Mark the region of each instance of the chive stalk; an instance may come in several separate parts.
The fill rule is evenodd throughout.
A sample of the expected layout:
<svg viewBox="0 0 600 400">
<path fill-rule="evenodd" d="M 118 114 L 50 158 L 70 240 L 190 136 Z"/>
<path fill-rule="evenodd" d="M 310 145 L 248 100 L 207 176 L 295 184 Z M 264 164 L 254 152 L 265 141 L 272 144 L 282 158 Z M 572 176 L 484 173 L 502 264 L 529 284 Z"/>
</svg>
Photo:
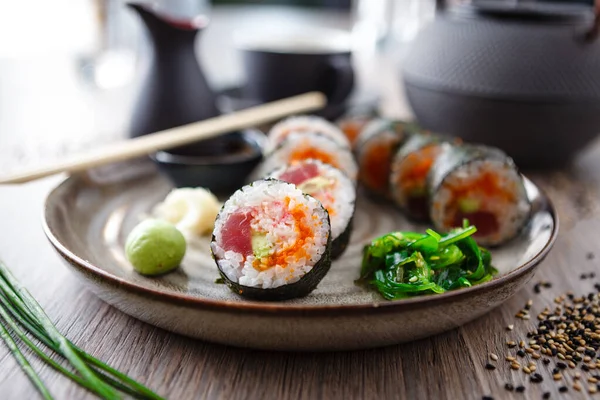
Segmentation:
<svg viewBox="0 0 600 400">
<path fill-rule="evenodd" d="M 143 399 L 163 400 L 164 399 L 143 385 L 85 352 L 61 335 L 39 304 L 31 295 L 12 275 L 6 266 L 0 260 L 0 317 L 6 323 L 0 324 L 0 328 L 7 334 L 2 337 L 22 368 L 30 377 L 40 392 L 43 384 L 40 379 L 34 380 L 37 376 L 20 351 L 8 331 L 9 328 L 19 339 L 23 343 L 45 362 L 63 375 L 102 398 L 111 400 L 122 398 L 116 389 L 133 397 Z M 73 373 L 55 361 L 38 346 L 29 339 L 27 332 L 46 347 L 67 360 L 77 373 Z"/>
</svg>

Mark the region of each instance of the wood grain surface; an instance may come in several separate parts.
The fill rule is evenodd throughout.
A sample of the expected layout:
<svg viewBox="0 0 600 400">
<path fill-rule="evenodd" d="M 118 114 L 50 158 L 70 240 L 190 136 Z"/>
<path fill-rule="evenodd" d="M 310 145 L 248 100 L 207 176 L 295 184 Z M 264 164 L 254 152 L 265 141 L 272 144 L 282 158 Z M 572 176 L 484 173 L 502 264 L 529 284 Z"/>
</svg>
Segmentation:
<svg viewBox="0 0 600 400">
<path fill-rule="evenodd" d="M 558 393 L 559 384 L 550 379 L 555 360 L 547 366 L 538 362 L 538 371 L 545 377 L 541 384 L 532 384 L 524 372 L 510 370 L 503 357 L 515 351 L 507 348 L 506 341 L 522 339 L 535 324 L 535 318 L 529 321 L 518 320 L 513 316 L 529 299 L 533 300 L 532 315 L 551 305 L 555 296 L 570 290 L 577 294 L 587 294 L 600 279 L 600 143 L 595 143 L 569 167 L 555 171 L 531 172 L 527 175 L 545 190 L 556 204 L 561 221 L 561 233 L 553 250 L 528 286 L 503 305 L 480 319 L 448 333 L 411 343 L 366 351 L 330 353 L 281 353 L 246 350 L 205 343 L 169 333 L 133 319 L 99 300 L 71 275 L 47 242 L 42 232 L 40 221 L 44 195 L 61 177 L 55 177 L 19 186 L 0 187 L 0 256 L 44 307 L 61 332 L 88 352 L 135 378 L 169 399 L 481 399 L 484 395 L 499 399 L 541 399 L 544 392 L 550 392 L 552 398 L 600 398 L 600 394 L 588 395 L 585 379 L 581 394 L 571 388 L 573 370 L 566 371 L 569 393 Z M 4 346 L 0 344 L 0 399 L 36 399 L 37 393 Z M 94 397 L 35 360 L 32 364 L 57 399 L 85 399 Z M 7 141 L 15 145 L 0 147 L 0 173 L 18 167 L 18 160 L 35 158 L 39 148 L 27 148 L 14 138 Z M 403 116 L 406 110 L 393 74 L 390 69 L 387 74 L 380 74 L 381 85 L 387 89 L 383 109 L 389 114 Z M 90 135 L 80 138 L 80 143 L 110 141 L 115 137 Z M 499 355 L 496 371 L 484 369 L 490 352 Z M 554 286 L 535 295 L 533 284 L 541 280 L 550 281 Z M 508 392 L 504 388 L 506 382 L 527 387 L 523 393 Z M 594 280 L 580 280 L 580 274 L 596 271 L 599 277 Z M 74 147 L 69 138 L 64 137 L 64 145 Z M 514 324 L 514 331 L 505 330 L 508 324 Z M 591 260 L 588 253 L 597 255 Z"/>
</svg>

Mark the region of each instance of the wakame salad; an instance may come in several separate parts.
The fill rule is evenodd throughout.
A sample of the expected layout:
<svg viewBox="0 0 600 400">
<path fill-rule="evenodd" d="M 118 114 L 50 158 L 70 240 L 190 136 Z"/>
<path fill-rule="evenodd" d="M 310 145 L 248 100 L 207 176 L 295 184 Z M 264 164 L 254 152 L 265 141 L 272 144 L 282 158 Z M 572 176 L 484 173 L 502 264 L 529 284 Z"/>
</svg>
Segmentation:
<svg viewBox="0 0 600 400">
<path fill-rule="evenodd" d="M 425 234 L 411 232 L 392 232 L 377 238 L 365 246 L 359 282 L 375 289 L 386 299 L 391 300 L 401 299 L 415 295 L 441 293 L 451 290 L 474 285 L 491 280 L 497 271 L 491 264 L 491 252 L 478 246 L 472 236 L 478 230 L 466 222 L 462 228 L 457 228 L 443 236 L 429 228 Z"/>
</svg>

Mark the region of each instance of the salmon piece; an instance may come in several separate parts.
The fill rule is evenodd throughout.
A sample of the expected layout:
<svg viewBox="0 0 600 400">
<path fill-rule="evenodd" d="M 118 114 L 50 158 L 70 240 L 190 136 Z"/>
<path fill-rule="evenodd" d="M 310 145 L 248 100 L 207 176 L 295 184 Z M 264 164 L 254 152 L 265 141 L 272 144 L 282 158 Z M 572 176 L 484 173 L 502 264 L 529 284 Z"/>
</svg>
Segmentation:
<svg viewBox="0 0 600 400">
<path fill-rule="evenodd" d="M 248 257 L 253 254 L 252 243 L 252 237 L 251 224 L 252 218 L 249 212 L 245 211 L 237 211 L 229 216 L 221 231 L 221 247 L 226 251 L 233 251 Z"/>
<path fill-rule="evenodd" d="M 315 177 L 319 175 L 318 166 L 314 164 L 310 163 L 306 163 L 302 165 L 296 166 L 290 168 L 282 174 L 278 179 L 297 185 L 301 184 L 307 180 Z"/>
</svg>

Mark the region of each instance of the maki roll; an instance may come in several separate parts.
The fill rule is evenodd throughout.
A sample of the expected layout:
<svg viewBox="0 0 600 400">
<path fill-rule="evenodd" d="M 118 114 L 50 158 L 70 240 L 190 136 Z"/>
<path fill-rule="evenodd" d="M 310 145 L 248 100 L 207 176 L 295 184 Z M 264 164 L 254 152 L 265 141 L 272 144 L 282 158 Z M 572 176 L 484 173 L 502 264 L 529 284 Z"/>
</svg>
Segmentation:
<svg viewBox="0 0 600 400">
<path fill-rule="evenodd" d="M 407 124 L 400 122 L 396 122 L 385 119 L 376 119 L 369 123 L 360 134 L 357 140 L 355 148 L 356 158 L 359 165 L 359 181 L 373 194 L 386 198 L 390 197 L 389 186 L 390 163 L 393 155 L 396 151 L 408 137 L 409 128 Z"/>
<path fill-rule="evenodd" d="M 430 194 L 431 217 L 436 229 L 447 232 L 453 228 L 462 226 L 465 219 L 478 229 L 474 237 L 480 245 L 498 245 L 516 236 L 528 220 L 531 208 L 522 177 L 518 171 L 512 159 L 499 149 L 483 146 L 473 146 L 465 145 L 452 147 L 440 155 L 431 171 L 429 184 Z"/>
<path fill-rule="evenodd" d="M 318 284 L 329 270 L 331 263 L 330 255 L 331 247 L 331 228 L 328 214 L 319 201 L 304 193 L 292 184 L 272 179 L 267 179 L 254 182 L 236 191 L 224 204 L 216 220 L 211 245 L 212 253 L 222 277 L 232 291 L 246 297 L 261 300 L 283 300 L 308 295 Z"/>
<path fill-rule="evenodd" d="M 270 177 L 294 184 L 305 193 L 315 197 L 329 213 L 331 225 L 332 248 L 331 253 L 332 260 L 339 257 L 345 250 L 349 242 L 352 226 L 352 222 L 355 206 L 356 194 L 353 182 L 341 171 L 329 165 L 316 160 L 306 160 L 299 163 L 282 167 L 273 172 Z"/>
<path fill-rule="evenodd" d="M 427 134 L 414 134 L 398 151 L 394 156 L 391 163 L 391 172 L 389 176 L 389 181 L 393 200 L 406 214 L 410 218 L 420 221 L 429 221 L 429 212 L 427 182 L 428 173 L 439 155 L 450 145 L 443 142 L 438 136 Z"/>
<path fill-rule="evenodd" d="M 339 145 L 348 148 L 350 147 L 350 143 L 342 131 L 337 126 L 321 117 L 315 116 L 294 116 L 283 120 L 273 126 L 268 133 L 269 145 L 270 150 L 277 147 L 280 144 L 292 133 L 318 133 L 331 139 Z"/>
<path fill-rule="evenodd" d="M 270 153 L 254 174 L 254 176 L 263 177 L 280 166 L 288 164 L 295 164 L 308 159 L 315 159 L 323 162 L 343 171 L 349 177 L 354 181 L 357 177 L 358 167 L 349 149 L 340 145 L 329 137 L 324 135 L 306 132 L 307 133 L 291 133 L 286 138 L 277 148 Z"/>
</svg>

